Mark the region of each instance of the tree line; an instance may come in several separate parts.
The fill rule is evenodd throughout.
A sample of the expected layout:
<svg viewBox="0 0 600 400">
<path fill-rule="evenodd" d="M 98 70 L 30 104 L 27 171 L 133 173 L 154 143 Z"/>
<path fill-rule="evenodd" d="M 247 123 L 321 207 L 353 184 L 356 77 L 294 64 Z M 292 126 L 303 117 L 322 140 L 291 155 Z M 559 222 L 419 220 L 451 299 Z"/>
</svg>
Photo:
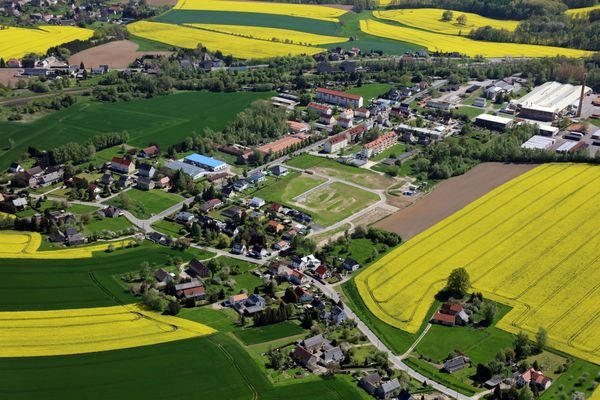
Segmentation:
<svg viewBox="0 0 600 400">
<path fill-rule="evenodd" d="M 69 162 L 76 164 L 93 160 L 97 151 L 127 142 L 129 138 L 129 134 L 125 131 L 121 132 L 117 132 L 95 135 L 89 140 L 83 143 L 70 142 L 52 149 L 45 153 L 36 149 L 29 149 L 29 153 L 39 158 L 44 159 L 51 165 L 57 165 Z"/>
</svg>

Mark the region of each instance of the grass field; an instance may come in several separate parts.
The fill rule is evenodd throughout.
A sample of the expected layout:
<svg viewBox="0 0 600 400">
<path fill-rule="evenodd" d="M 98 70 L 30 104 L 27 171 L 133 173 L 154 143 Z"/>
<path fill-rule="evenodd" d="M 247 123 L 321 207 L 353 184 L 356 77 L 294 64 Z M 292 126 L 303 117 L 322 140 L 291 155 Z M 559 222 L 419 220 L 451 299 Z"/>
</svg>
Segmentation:
<svg viewBox="0 0 600 400">
<path fill-rule="evenodd" d="M 334 182 L 320 187 L 306 195 L 294 201 L 293 204 L 298 205 L 303 209 L 308 211 L 316 223 L 323 226 L 328 226 L 340 221 L 375 203 L 379 200 L 379 196 L 374 193 L 367 191 L 339 182 Z"/>
<path fill-rule="evenodd" d="M 237 330 L 233 333 L 247 345 L 252 345 L 272 341 L 279 339 L 304 333 L 306 331 L 296 323 L 289 321 L 283 321 L 285 322 L 259 327 L 251 327 Z"/>
<path fill-rule="evenodd" d="M 463 106 L 453 111 L 453 114 L 457 116 L 463 115 L 467 116 L 471 120 L 485 112 L 485 110 L 481 108 L 468 106 Z"/>
<path fill-rule="evenodd" d="M 0 258 L 0 311 L 58 310 L 72 308 L 104 307 L 119 304 L 135 303 L 136 299 L 130 294 L 119 276 L 126 272 L 139 270 L 142 261 L 148 261 L 157 267 L 170 265 L 169 260 L 174 257 L 181 257 L 184 261 L 189 260 L 196 255 L 191 251 L 183 252 L 156 245 L 146 243 L 136 248 L 117 250 L 112 253 L 95 253 L 93 257 L 82 259 L 12 259 Z M 41 252 L 46 255 L 60 254 L 61 250 Z"/>
<path fill-rule="evenodd" d="M 100 232 L 105 230 L 112 231 L 117 231 L 125 229 L 130 227 L 133 225 L 124 217 L 119 217 L 117 218 L 93 219 L 86 225 L 84 225 L 84 234 L 88 235 L 94 232 Z"/>
<path fill-rule="evenodd" d="M 416 44 L 425 47 L 433 52 L 457 52 L 469 56 L 500 57 L 551 57 L 559 55 L 570 57 L 581 57 L 590 56 L 592 52 L 580 50 L 547 46 L 493 42 L 477 41 L 463 37 L 448 35 L 383 23 L 375 20 L 360 20 L 361 31 L 372 35 Z"/>
<path fill-rule="evenodd" d="M 367 169 L 358 168 L 345 165 L 333 160 L 323 157 L 314 156 L 306 154 L 301 155 L 293 158 L 287 162 L 290 166 L 303 169 L 309 169 L 322 172 L 332 177 L 355 183 L 371 189 L 383 189 L 391 185 L 394 181 L 389 178 L 381 176 Z"/>
<path fill-rule="evenodd" d="M 346 91 L 348 93 L 362 96 L 364 98 L 364 102 L 368 103 L 370 99 L 372 99 L 385 94 L 394 87 L 392 85 L 385 83 L 374 83 L 372 84 L 366 84 L 362 86 L 358 87 L 354 87 Z"/>
<path fill-rule="evenodd" d="M 135 189 L 131 189 L 121 195 L 123 196 L 127 196 L 131 202 L 131 206 L 126 209 L 139 219 L 147 219 L 158 213 L 175 205 L 183 200 L 181 196 L 160 190 L 157 189 L 148 191 L 143 191 Z M 123 207 L 122 200 L 117 196 L 105 203 L 119 207 Z"/>
<path fill-rule="evenodd" d="M 0 357 L 26 357 L 76 354 L 111 350 L 150 345 L 195 337 L 215 333 L 213 329 L 201 324 L 184 319 L 159 314 L 136 305 L 44 311 L 22 311 L 0 312 L 0 337 L 4 344 L 0 350 Z"/>
<path fill-rule="evenodd" d="M 42 55 L 50 48 L 58 45 L 76 40 L 86 40 L 93 36 L 93 30 L 67 26 L 40 26 L 35 29 L 29 29 L 13 27 L 6 27 L 0 30 L 0 58 L 7 60 L 14 58 L 20 58 L 29 53 L 34 53 Z"/>
<path fill-rule="evenodd" d="M 321 35 L 299 31 L 284 29 L 272 28 L 256 26 L 231 25 L 213 24 L 191 24 L 188 26 L 238 36 L 269 41 L 277 41 L 287 43 L 299 44 L 305 46 L 316 46 L 324 44 L 337 43 L 348 40 L 342 37 Z"/>
<path fill-rule="evenodd" d="M 380 161 L 393 156 L 396 157 L 402 154 L 406 151 L 406 145 L 403 143 L 399 143 L 395 145 L 394 145 L 380 153 L 370 158 L 371 161 Z"/>
<path fill-rule="evenodd" d="M 282 15 L 336 22 L 346 11 L 337 8 L 314 5 L 264 2 L 251 2 L 227 0 L 180 0 L 173 9 L 187 10 L 229 11 L 233 10 L 241 12 Z"/>
<path fill-rule="evenodd" d="M 15 147 L 8 150 L 4 145 L 0 149 L 0 168 L 4 169 L 31 146 L 41 149 L 49 149 L 71 141 L 84 143 L 95 134 L 126 130 L 130 137 L 129 144 L 139 147 L 145 147 L 151 142 L 156 142 L 162 149 L 181 141 L 195 132 L 200 134 L 206 126 L 216 130 L 223 129 L 226 123 L 255 100 L 269 97 L 271 93 L 257 93 L 247 92 L 231 93 L 185 92 L 172 95 L 123 103 L 100 103 L 92 102 L 78 103 L 68 109 L 53 113 L 30 123 L 0 122 L 0 129 L 4 140 L 14 139 Z M 106 115 L 112 116 L 107 120 Z"/>
<path fill-rule="evenodd" d="M 326 180 L 320 177 L 304 174 L 293 171 L 284 176 L 273 181 L 269 181 L 268 185 L 255 192 L 253 195 L 264 199 L 268 201 L 281 203 L 282 204 L 290 204 L 294 198 L 311 189 L 325 182 Z"/>
<path fill-rule="evenodd" d="M 177 237 L 181 236 L 180 231 L 182 229 L 182 225 L 172 222 L 164 220 L 160 220 L 152 225 L 152 227 L 162 233 L 170 236 Z"/>
<path fill-rule="evenodd" d="M 454 11 L 454 20 L 450 21 L 443 21 L 442 18 L 443 9 L 429 8 L 421 8 L 419 9 L 401 9 L 374 11 L 373 14 L 376 18 L 394 21 L 410 27 L 426 30 L 438 33 L 466 36 L 471 30 L 483 27 L 490 26 L 496 29 L 505 29 L 510 31 L 514 31 L 518 25 L 519 21 L 502 20 L 498 20 L 485 17 L 472 13 L 458 11 Z M 465 26 L 460 24 L 455 20 L 459 15 L 464 15 L 468 18 Z"/>
<path fill-rule="evenodd" d="M 73 398 L 73 391 L 77 390 L 77 396 L 92 400 L 109 398 L 118 400 L 135 398 L 154 399 L 173 399 L 194 398 L 201 394 L 202 399 L 211 400 L 231 399 L 242 400 L 260 399 L 265 400 L 287 399 L 294 400 L 356 399 L 365 398 L 357 387 L 344 377 L 312 380 L 305 383 L 300 381 L 280 386 L 273 386 L 246 351 L 233 339 L 225 334 L 216 334 L 208 336 L 150 346 L 140 347 L 123 350 L 68 356 L 25 358 L 0 358 L 0 369 L 3 395 L 12 400 L 39 399 L 41 392 L 46 400 Z"/>
<path fill-rule="evenodd" d="M 597 229 L 600 213 L 591 200 L 600 195 L 600 169 L 589 165 L 549 164 L 537 168 L 501 186 L 419 235 L 386 256 L 357 276 L 356 281 L 360 294 L 372 312 L 389 324 L 410 332 L 417 332 L 426 316 L 435 294 L 442 289 L 451 270 L 459 266 L 465 267 L 470 273 L 473 289 L 498 302 L 514 307 L 496 326 L 513 333 L 523 330 L 532 336 L 541 327 L 548 329 L 550 346 L 596 363 L 600 360 L 600 337 L 594 333 L 600 329 L 600 256 L 593 249 L 600 247 L 600 236 Z"/>
<path fill-rule="evenodd" d="M 195 49 L 199 43 L 213 51 L 219 50 L 226 54 L 230 54 L 237 58 L 248 59 L 255 58 L 259 59 L 290 55 L 311 55 L 319 53 L 324 50 L 316 47 L 265 40 L 260 40 L 194 27 L 174 25 L 157 22 L 139 21 L 127 26 L 128 31 L 137 36 L 183 48 Z M 247 32 L 252 32 L 249 27 Z"/>
</svg>

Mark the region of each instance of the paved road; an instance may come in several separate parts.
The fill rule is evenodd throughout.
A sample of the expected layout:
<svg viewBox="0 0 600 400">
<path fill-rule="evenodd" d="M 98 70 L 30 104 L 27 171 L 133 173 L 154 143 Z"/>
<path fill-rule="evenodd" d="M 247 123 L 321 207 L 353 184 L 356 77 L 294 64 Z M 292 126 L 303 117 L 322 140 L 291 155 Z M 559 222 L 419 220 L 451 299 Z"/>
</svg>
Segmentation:
<svg viewBox="0 0 600 400">
<path fill-rule="evenodd" d="M 412 378 L 420 382 L 425 382 L 431 387 L 449 397 L 459 400 L 478 400 L 490 391 L 482 392 L 470 397 L 462 394 L 454 390 L 436 382 L 411 368 L 403 362 L 405 355 L 399 356 L 395 355 L 369 328 L 344 302 L 343 307 L 347 315 L 357 323 L 357 327 L 369 340 L 377 349 L 388 354 L 388 358 L 395 368 L 406 372 Z M 339 302 L 340 298 L 338 294 L 332 286 L 323 284 L 313 279 L 312 284 L 319 288 L 324 294 L 335 302 Z M 424 335 L 421 335 L 413 344 L 415 347 Z"/>
</svg>

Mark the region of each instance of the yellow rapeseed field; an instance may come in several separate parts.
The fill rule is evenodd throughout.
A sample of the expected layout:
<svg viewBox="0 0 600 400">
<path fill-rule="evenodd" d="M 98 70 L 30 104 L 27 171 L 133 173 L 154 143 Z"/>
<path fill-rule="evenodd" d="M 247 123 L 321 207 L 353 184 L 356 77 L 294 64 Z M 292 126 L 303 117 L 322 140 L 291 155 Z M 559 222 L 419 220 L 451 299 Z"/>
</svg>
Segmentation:
<svg viewBox="0 0 600 400">
<path fill-rule="evenodd" d="M 127 245 L 132 241 L 127 239 L 113 242 L 104 242 L 84 247 L 68 248 L 56 250 L 38 251 L 43 239 L 40 234 L 35 232 L 22 232 L 0 231 L 0 258 L 16 258 L 39 259 L 65 259 L 88 258 L 92 257 L 94 252 L 99 252 L 107 250 L 110 245 L 114 246 L 116 250 Z"/>
<path fill-rule="evenodd" d="M 590 12 L 596 10 L 600 10 L 600 4 L 597 5 L 588 7 L 580 8 L 576 8 L 570 9 L 566 11 L 566 14 L 577 18 L 583 18 L 587 16 Z"/>
<path fill-rule="evenodd" d="M 62 355 L 104 351 L 150 345 L 212 334 L 215 330 L 205 325 L 175 317 L 162 315 L 145 309 L 138 305 L 44 311 L 28 311 L 0 312 L 0 357 L 25 357 Z"/>
<path fill-rule="evenodd" d="M 385 322 L 409 332 L 416 332 L 424 321 L 435 294 L 444 287 L 448 276 L 454 268 L 463 267 L 469 272 L 474 291 L 480 291 L 487 297 L 514 307 L 496 326 L 511 332 L 524 331 L 533 336 L 541 326 L 548 330 L 551 346 L 581 358 L 600 364 L 600 236 L 600 208 L 596 205 L 600 194 L 600 167 L 588 165 L 548 164 L 537 168 L 494 190 L 411 240 L 386 256 L 357 276 L 356 283 L 361 296 L 371 311 Z"/>
<path fill-rule="evenodd" d="M 482 56 L 490 58 L 511 57 L 550 57 L 558 55 L 570 57 L 585 57 L 593 54 L 593 52 L 573 49 L 534 45 L 477 41 L 464 37 L 447 35 L 405 27 L 396 26 L 372 20 L 360 20 L 360 27 L 362 31 L 372 35 L 415 44 L 425 47 L 430 51 L 457 52 L 469 56 Z"/>
<path fill-rule="evenodd" d="M 310 46 L 334 43 L 343 42 L 348 40 L 347 38 L 315 34 L 292 30 L 253 26 L 228 25 L 214 24 L 184 24 L 188 26 L 233 35 L 241 36 L 249 38 L 272 41 L 285 42 Z"/>
<path fill-rule="evenodd" d="M 293 16 L 335 22 L 339 22 L 338 18 L 346 13 L 344 10 L 327 6 L 300 4 L 281 3 L 250 1 L 210 0 L 180 0 L 173 9 L 190 10 L 223 11 L 228 11 L 269 14 Z"/>
<path fill-rule="evenodd" d="M 21 58 L 27 53 L 34 53 L 45 54 L 48 49 L 58 45 L 76 40 L 86 40 L 93 36 L 93 30 L 76 27 L 66 26 L 41 26 L 36 29 L 29 29 L 13 27 L 2 27 L 5 29 L 0 29 L 0 57 L 6 60 L 13 58 Z"/>
<path fill-rule="evenodd" d="M 514 31 L 518 25 L 519 21 L 498 20 L 485 17 L 472 13 L 454 11 L 454 20 L 447 22 L 441 20 L 443 9 L 429 8 L 423 8 L 421 9 L 399 9 L 380 11 L 376 11 L 372 14 L 378 18 L 390 20 L 409 26 L 435 32 L 456 35 L 461 34 L 465 36 L 472 30 L 482 27 L 489 26 L 498 29 L 505 29 Z M 456 18 L 461 15 L 467 16 L 467 22 L 464 26 L 457 23 Z"/>
<path fill-rule="evenodd" d="M 196 48 L 199 43 L 213 51 L 219 50 L 225 54 L 231 54 L 237 58 L 267 58 L 279 56 L 308 54 L 312 55 L 325 51 L 320 48 L 252 39 L 200 29 L 169 24 L 144 21 L 140 21 L 128 25 L 128 31 L 134 35 L 184 48 Z"/>
<path fill-rule="evenodd" d="M 16 219 L 16 215 L 8 213 L 2 212 L 0 212 L 0 219 L 7 219 L 12 220 Z"/>
</svg>

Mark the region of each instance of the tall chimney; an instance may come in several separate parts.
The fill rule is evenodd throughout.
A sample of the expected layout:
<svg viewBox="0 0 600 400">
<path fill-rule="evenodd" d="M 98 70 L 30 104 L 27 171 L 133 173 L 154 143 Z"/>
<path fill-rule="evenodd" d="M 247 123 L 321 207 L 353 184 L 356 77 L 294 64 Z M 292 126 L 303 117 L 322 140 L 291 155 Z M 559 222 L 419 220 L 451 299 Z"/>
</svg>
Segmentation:
<svg viewBox="0 0 600 400">
<path fill-rule="evenodd" d="M 577 113 L 577 117 L 580 118 L 582 113 L 583 104 L 585 93 L 586 81 L 587 75 L 584 71 L 583 78 L 581 92 L 578 109 Z"/>
</svg>

